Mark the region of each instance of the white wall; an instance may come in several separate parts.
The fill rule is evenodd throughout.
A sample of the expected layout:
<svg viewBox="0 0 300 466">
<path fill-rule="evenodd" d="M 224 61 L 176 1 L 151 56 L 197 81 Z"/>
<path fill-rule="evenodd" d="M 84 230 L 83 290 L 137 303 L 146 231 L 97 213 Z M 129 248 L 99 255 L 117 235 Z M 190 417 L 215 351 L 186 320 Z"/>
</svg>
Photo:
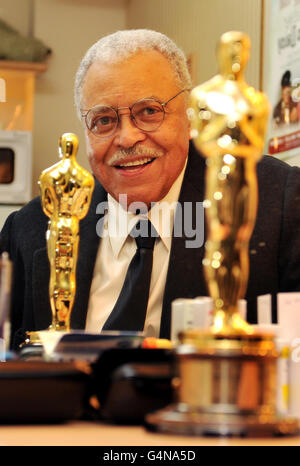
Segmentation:
<svg viewBox="0 0 300 466">
<path fill-rule="evenodd" d="M 182 48 L 187 55 L 196 52 L 198 64 L 197 84 L 207 80 L 216 73 L 217 68 L 215 54 L 216 42 L 222 33 L 231 30 L 240 30 L 249 34 L 252 42 L 252 52 L 246 75 L 247 81 L 257 89 L 259 85 L 260 59 L 261 13 L 261 0 L 133 0 L 129 0 L 127 25 L 131 28 L 139 28 L 144 27 L 154 29 L 167 34 Z"/>
</svg>

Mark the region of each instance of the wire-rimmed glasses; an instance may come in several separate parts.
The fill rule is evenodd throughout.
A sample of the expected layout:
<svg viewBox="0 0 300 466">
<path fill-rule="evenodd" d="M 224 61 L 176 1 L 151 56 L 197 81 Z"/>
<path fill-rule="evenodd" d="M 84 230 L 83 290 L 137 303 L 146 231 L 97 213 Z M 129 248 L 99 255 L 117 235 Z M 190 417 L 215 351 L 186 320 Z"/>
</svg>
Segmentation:
<svg viewBox="0 0 300 466">
<path fill-rule="evenodd" d="M 84 118 L 86 126 L 92 133 L 100 137 L 109 137 L 114 134 L 115 131 L 118 126 L 120 119 L 119 110 L 129 109 L 131 119 L 138 129 L 148 132 L 151 132 L 157 130 L 163 122 L 165 118 L 165 108 L 168 103 L 187 90 L 188 89 L 183 89 L 167 101 L 163 103 L 154 98 L 145 98 L 137 101 L 130 107 L 123 107 L 115 108 L 108 106 L 98 105 L 86 111 L 83 111 L 81 115 Z"/>
</svg>

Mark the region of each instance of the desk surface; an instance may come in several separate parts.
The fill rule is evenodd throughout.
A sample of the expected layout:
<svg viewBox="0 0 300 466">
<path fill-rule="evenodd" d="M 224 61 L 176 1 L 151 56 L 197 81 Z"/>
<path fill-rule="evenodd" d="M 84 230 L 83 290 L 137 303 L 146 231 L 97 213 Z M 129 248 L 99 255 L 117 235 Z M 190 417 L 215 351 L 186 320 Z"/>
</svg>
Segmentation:
<svg viewBox="0 0 300 466">
<path fill-rule="evenodd" d="M 290 437 L 251 439 L 212 437 L 207 438 L 203 437 L 188 437 L 158 434 L 147 432 L 143 427 L 137 426 L 118 426 L 106 425 L 96 422 L 84 422 L 80 421 L 57 425 L 18 425 L 0 426 L 0 446 L 255 446 L 266 446 L 270 445 L 275 446 L 300 446 L 300 436 L 294 437 Z"/>
</svg>

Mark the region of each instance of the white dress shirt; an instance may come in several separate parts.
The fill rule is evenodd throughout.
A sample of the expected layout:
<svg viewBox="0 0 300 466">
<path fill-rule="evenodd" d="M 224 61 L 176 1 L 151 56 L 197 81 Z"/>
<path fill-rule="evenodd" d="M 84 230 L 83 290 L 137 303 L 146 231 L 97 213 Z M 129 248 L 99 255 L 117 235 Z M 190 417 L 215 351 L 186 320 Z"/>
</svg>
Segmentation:
<svg viewBox="0 0 300 466">
<path fill-rule="evenodd" d="M 121 291 L 129 265 L 136 251 L 136 240 L 128 234 L 140 218 L 146 218 L 142 215 L 136 215 L 123 209 L 121 205 L 108 194 L 108 209 L 104 219 L 103 232 L 96 258 L 89 299 L 86 326 L 86 330 L 90 332 L 100 332 L 103 326 L 115 305 Z M 166 281 L 172 238 L 175 208 L 178 200 L 186 165 L 163 200 L 156 203 L 146 215 L 151 221 L 159 235 L 155 243 L 153 254 L 153 263 L 147 311 L 144 329 L 145 336 L 159 337 L 163 297 Z"/>
</svg>

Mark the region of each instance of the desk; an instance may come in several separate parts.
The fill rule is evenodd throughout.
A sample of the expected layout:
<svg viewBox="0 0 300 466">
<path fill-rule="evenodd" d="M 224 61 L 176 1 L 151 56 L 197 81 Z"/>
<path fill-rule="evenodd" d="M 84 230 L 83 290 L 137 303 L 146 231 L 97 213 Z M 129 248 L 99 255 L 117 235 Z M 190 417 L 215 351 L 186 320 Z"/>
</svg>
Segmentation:
<svg viewBox="0 0 300 466">
<path fill-rule="evenodd" d="M 265 438 L 259 439 L 249 439 L 213 437 L 188 437 L 150 433 L 140 426 L 118 426 L 106 425 L 96 422 L 86 422 L 80 421 L 57 425 L 24 425 L 0 426 L 0 446 L 255 446 L 300 446 L 300 436 L 294 437 Z"/>
</svg>

